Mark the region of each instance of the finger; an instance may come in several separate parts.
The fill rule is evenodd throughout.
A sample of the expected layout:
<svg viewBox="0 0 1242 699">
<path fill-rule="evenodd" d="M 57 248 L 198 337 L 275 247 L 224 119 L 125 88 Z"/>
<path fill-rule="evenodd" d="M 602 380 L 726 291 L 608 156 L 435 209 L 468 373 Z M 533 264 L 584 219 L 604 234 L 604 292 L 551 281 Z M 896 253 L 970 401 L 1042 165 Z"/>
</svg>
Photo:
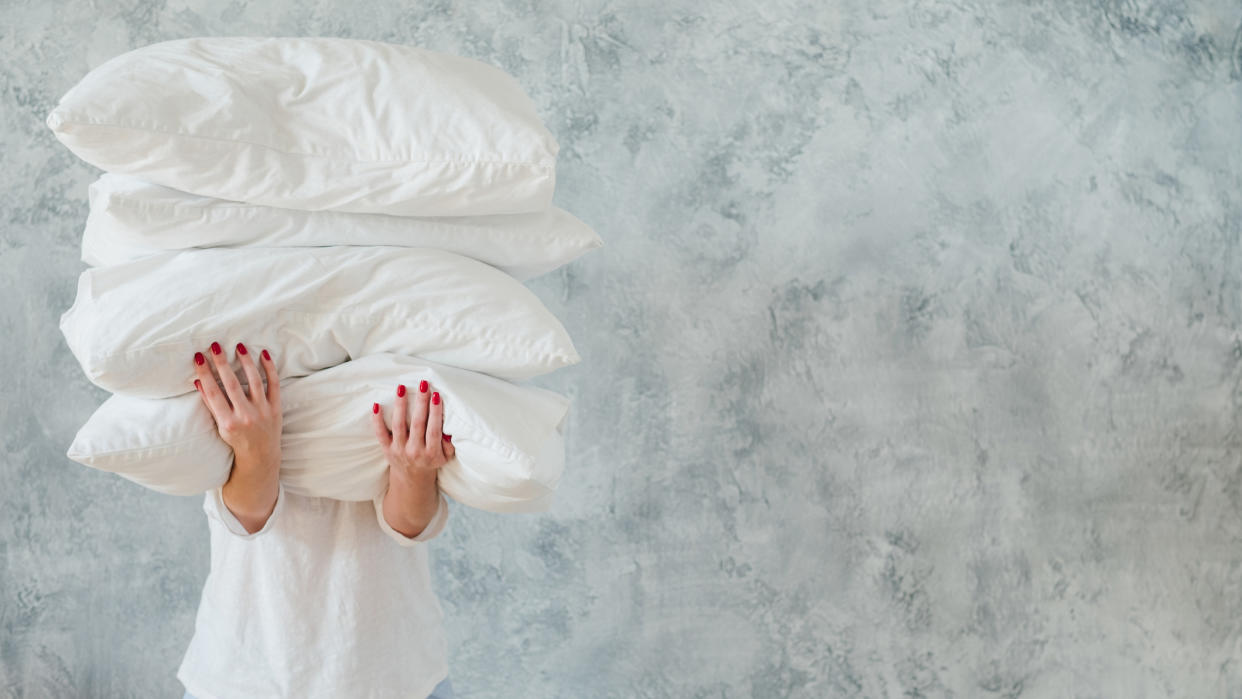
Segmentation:
<svg viewBox="0 0 1242 699">
<path fill-rule="evenodd" d="M 276 366 L 267 349 L 265 348 L 260 353 L 260 362 L 263 369 L 267 384 L 266 397 L 269 404 L 278 412 L 281 408 L 281 401 L 280 382 Z"/>
<path fill-rule="evenodd" d="M 394 404 L 391 428 L 393 435 L 392 443 L 399 449 L 403 449 L 406 445 L 408 430 L 406 417 L 408 410 L 407 403 L 408 399 L 406 387 L 402 384 L 397 386 L 397 397 Z"/>
<path fill-rule="evenodd" d="M 451 440 L 451 435 L 444 435 L 450 439 L 442 439 L 442 448 L 446 461 L 451 461 L 455 456 L 455 448 L 450 440 Z"/>
<path fill-rule="evenodd" d="M 244 412 L 249 405 L 239 381 L 229 363 L 227 356 L 218 342 L 213 341 L 211 345 L 211 357 L 227 396 L 236 412 Z"/>
<path fill-rule="evenodd" d="M 419 391 L 415 402 L 413 418 L 410 427 L 410 433 L 412 437 L 418 439 L 420 444 L 426 444 L 426 428 L 428 412 L 429 394 L 429 384 L 425 379 L 419 382 Z"/>
<path fill-rule="evenodd" d="M 216 421 L 221 417 L 230 413 L 231 409 L 225 397 L 220 391 L 210 365 L 202 352 L 196 352 L 194 357 L 195 371 L 199 384 L 200 393 Z"/>
<path fill-rule="evenodd" d="M 373 403 L 372 409 L 373 415 L 372 421 L 374 430 L 381 446 L 386 450 L 391 446 L 393 439 L 392 435 L 385 423 L 381 407 L 378 403 Z"/>
<path fill-rule="evenodd" d="M 442 396 L 436 391 L 431 394 L 426 430 L 425 444 L 428 449 L 433 451 L 438 449 L 442 441 L 443 413 Z"/>
<path fill-rule="evenodd" d="M 266 394 L 262 387 L 263 385 L 257 368 L 248 350 L 242 342 L 238 342 L 235 347 L 235 351 L 247 379 L 249 398 L 254 403 L 262 404 L 267 402 Z"/>
</svg>

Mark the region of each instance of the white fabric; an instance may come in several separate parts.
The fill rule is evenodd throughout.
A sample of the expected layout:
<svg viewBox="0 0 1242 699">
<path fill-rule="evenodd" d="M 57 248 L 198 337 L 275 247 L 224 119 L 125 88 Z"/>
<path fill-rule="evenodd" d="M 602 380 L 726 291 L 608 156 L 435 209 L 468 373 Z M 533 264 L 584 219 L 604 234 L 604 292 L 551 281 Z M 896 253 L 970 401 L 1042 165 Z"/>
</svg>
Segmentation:
<svg viewBox="0 0 1242 699">
<path fill-rule="evenodd" d="M 233 463 L 233 450 L 220 437 L 212 415 L 196 392 L 163 399 L 151 399 L 115 394 L 107 398 L 78 430 L 66 453 L 69 459 L 89 467 L 116 474 L 152 490 L 169 495 L 187 496 L 201 493 L 224 484 L 228 477 Z M 280 385 L 291 384 L 299 379 L 290 379 Z"/>
<path fill-rule="evenodd" d="M 294 495 L 280 487 L 275 510 L 262 529 L 250 535 L 223 502 L 219 488 L 204 495 L 211 546 L 210 571 L 201 593 L 194 633 L 176 676 L 197 699 L 339 698 L 406 699 L 426 697 L 448 673 L 444 613 L 430 579 L 428 542 L 444 530 L 449 516 L 448 502 L 442 493 L 433 521 L 413 539 L 392 529 L 383 518 L 382 495 L 370 502 L 348 502 Z"/>
<path fill-rule="evenodd" d="M 534 212 L 551 205 L 558 145 L 517 80 L 500 68 L 474 59 L 407 46 L 344 38 L 282 38 L 214 37 L 165 41 L 129 51 L 94 68 L 63 96 L 45 120 L 60 141 L 83 160 L 103 170 L 137 176 L 151 182 L 200 195 L 288 208 L 418 216 L 475 215 Z"/>
<path fill-rule="evenodd" d="M 60 329 L 89 380 L 108 391 L 155 399 L 194 391 L 193 354 L 218 341 L 231 355 L 237 340 L 255 348 L 271 347 L 280 378 L 303 376 L 359 356 L 388 351 L 416 356 L 512 380 L 526 379 L 581 361 L 565 329 L 538 297 L 516 279 L 489 265 L 458 254 L 427 248 L 337 246 L 312 248 L 213 248 L 164 253 L 121 265 L 90 268 L 81 273 L 75 303 L 60 317 Z"/>
<path fill-rule="evenodd" d="M 569 398 L 535 386 L 523 385 L 409 356 L 381 352 L 328 368 L 305 377 L 282 380 L 282 459 L 280 479 L 290 493 L 366 501 L 384 489 L 388 467 L 372 426 L 371 404 L 379 402 L 387 424 L 391 426 L 396 385 L 405 383 L 411 405 L 422 379 L 442 395 L 444 433 L 452 435 L 456 454 L 439 472 L 440 488 L 461 504 L 493 512 L 547 512 L 564 468 L 564 430 Z M 66 455 L 87 466 L 115 473 L 155 491 L 186 496 L 224 485 L 232 466 L 233 452 L 220 438 L 212 416 L 196 392 L 166 399 L 147 399 L 121 395 L 110 396 L 79 430 Z M 238 380 L 248 387 L 244 372 Z"/>
<path fill-rule="evenodd" d="M 557 206 L 533 213 L 483 216 L 413 217 L 321 211 L 315 212 L 263 206 L 194 195 L 123 175 L 106 173 L 89 186 L 89 212 L 82 239 L 82 261 L 92 266 L 119 264 L 162 252 L 191 248 L 254 246 L 258 247 L 376 245 L 431 247 L 451 251 L 491 264 L 524 281 L 549 272 L 604 244 L 602 240 L 588 225 Z"/>
</svg>

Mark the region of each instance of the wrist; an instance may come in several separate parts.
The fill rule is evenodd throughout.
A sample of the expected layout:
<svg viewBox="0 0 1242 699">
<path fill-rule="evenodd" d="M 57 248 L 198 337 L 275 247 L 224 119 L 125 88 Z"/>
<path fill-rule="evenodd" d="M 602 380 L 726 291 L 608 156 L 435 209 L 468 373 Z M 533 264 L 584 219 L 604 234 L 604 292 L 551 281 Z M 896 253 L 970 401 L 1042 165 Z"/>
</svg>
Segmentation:
<svg viewBox="0 0 1242 699">
<path fill-rule="evenodd" d="M 431 469 L 428 474 L 418 470 L 411 473 L 401 473 L 390 469 L 387 489 L 383 498 L 383 515 L 389 526 L 403 536 L 410 538 L 417 536 L 428 526 L 436 511 L 439 497 L 437 470 Z"/>
<path fill-rule="evenodd" d="M 221 495 L 225 505 L 248 532 L 253 533 L 262 528 L 274 511 L 279 492 L 279 468 L 281 462 L 279 456 L 266 455 L 246 451 L 234 454 L 234 465 L 221 490 Z"/>
<path fill-rule="evenodd" d="M 279 450 L 273 453 L 250 451 L 234 452 L 234 468 L 247 473 L 262 474 L 269 474 L 274 471 L 278 471 L 281 461 L 281 455 Z"/>
<path fill-rule="evenodd" d="M 388 479 L 390 487 L 407 490 L 413 489 L 419 490 L 435 486 L 438 481 L 439 469 L 409 469 L 401 470 L 390 467 Z"/>
<path fill-rule="evenodd" d="M 224 505 L 249 533 L 254 533 L 264 526 L 274 511 L 278 500 L 280 487 L 278 479 L 265 477 L 257 478 L 253 474 L 239 473 L 235 468 L 219 491 Z"/>
</svg>

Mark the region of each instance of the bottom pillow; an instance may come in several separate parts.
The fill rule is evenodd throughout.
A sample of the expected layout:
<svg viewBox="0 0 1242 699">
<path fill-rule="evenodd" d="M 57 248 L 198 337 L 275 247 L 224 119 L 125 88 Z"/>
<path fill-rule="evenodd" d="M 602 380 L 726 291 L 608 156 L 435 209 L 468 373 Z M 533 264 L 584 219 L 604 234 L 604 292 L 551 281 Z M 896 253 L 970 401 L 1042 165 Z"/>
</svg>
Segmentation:
<svg viewBox="0 0 1242 699">
<path fill-rule="evenodd" d="M 499 513 L 548 511 L 564 467 L 564 427 L 570 399 L 554 392 L 423 359 L 384 352 L 348 361 L 309 375 L 282 380 L 282 481 L 288 493 L 356 501 L 370 500 L 384 491 L 388 466 L 372 425 L 372 403 L 379 403 L 390 428 L 397 383 L 412 386 L 425 379 L 443 396 L 444 432 L 453 436 L 456 457 L 441 468 L 438 483 L 446 495 L 467 506 Z M 219 436 L 211 414 L 196 392 L 168 398 L 154 399 L 115 394 L 108 398 L 80 429 L 66 455 L 89 467 L 117 474 L 152 490 L 172 495 L 193 495 L 225 484 L 233 464 L 233 451 Z M 240 384 L 247 386 L 245 373 L 236 371 Z"/>
</svg>

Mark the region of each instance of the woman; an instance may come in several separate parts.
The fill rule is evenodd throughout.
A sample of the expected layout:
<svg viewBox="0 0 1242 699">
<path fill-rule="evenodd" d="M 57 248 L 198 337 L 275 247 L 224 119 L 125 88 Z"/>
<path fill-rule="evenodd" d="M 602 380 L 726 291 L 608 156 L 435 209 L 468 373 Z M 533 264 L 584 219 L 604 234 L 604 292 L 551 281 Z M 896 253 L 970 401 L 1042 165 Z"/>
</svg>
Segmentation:
<svg viewBox="0 0 1242 699">
<path fill-rule="evenodd" d="M 194 634 L 177 673 L 189 697 L 200 699 L 298 698 L 451 698 L 442 608 L 431 586 L 426 544 L 443 530 L 448 517 L 448 503 L 438 487 L 438 469 L 455 456 L 450 435 L 442 435 L 443 409 L 439 394 L 423 380 L 409 409 L 405 386 L 397 386 L 391 432 L 377 403 L 371 405 L 373 427 L 389 463 L 385 491 L 370 502 L 351 502 L 286 493 L 280 481 L 282 415 L 279 380 L 270 353 L 264 348 L 258 367 L 244 344 L 236 344 L 236 355 L 246 375 L 249 391 L 243 388 L 218 342 L 211 342 L 209 363 L 203 352 L 194 353 L 195 385 L 212 415 L 221 438 L 232 447 L 236 459 L 227 482 L 204 496 L 211 540 L 211 564 L 198 609 Z"/>
</svg>

